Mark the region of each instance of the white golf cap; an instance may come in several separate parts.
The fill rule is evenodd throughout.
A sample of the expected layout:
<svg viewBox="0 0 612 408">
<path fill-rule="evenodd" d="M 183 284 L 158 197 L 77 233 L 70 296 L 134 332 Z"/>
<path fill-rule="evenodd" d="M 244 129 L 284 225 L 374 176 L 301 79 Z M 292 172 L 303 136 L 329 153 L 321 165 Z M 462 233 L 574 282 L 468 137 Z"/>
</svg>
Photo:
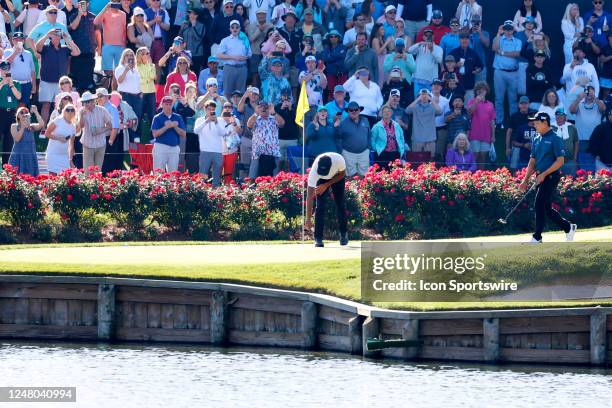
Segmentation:
<svg viewBox="0 0 612 408">
<path fill-rule="evenodd" d="M 241 25 L 239 21 L 237 20 L 231 20 L 229 26 L 232 27 L 234 25 L 238 25 L 240 27 Z"/>
<path fill-rule="evenodd" d="M 145 16 L 145 14 L 144 10 L 140 7 L 135 7 L 133 13 L 134 16 Z"/>
<path fill-rule="evenodd" d="M 96 95 L 99 96 L 110 96 L 107 89 L 101 87 L 96 89 Z"/>
<path fill-rule="evenodd" d="M 388 5 L 385 9 L 385 13 L 387 13 L 391 11 L 395 11 L 397 10 L 395 6 L 393 5 Z"/>
<path fill-rule="evenodd" d="M 81 97 L 81 102 L 86 102 L 97 99 L 96 98 L 96 96 L 90 92 L 88 91 L 87 91 L 83 93 Z"/>
<path fill-rule="evenodd" d="M 206 79 L 206 86 L 217 85 L 218 85 L 218 82 L 216 78 L 211 78 L 213 77 Z"/>
</svg>

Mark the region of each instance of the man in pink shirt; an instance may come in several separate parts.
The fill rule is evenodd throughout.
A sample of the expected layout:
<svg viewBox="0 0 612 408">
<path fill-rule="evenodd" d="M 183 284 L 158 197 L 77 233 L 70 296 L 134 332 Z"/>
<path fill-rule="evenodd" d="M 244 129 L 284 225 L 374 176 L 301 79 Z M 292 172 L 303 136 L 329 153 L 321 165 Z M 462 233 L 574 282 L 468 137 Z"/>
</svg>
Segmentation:
<svg viewBox="0 0 612 408">
<path fill-rule="evenodd" d="M 102 68 L 107 76 L 111 78 L 114 68 L 118 66 L 120 62 L 121 55 L 126 46 L 126 42 L 127 34 L 126 13 L 121 10 L 121 4 L 113 0 L 104 7 L 94 20 L 95 26 L 102 26 L 103 33 L 102 40 L 102 48 L 101 52 L 102 58 Z"/>
<path fill-rule="evenodd" d="M 495 138 L 495 121 L 496 115 L 493 103 L 487 100 L 486 97 L 489 92 L 489 85 L 485 82 L 477 82 L 474 89 L 476 96 L 468 102 L 468 111 L 471 116 L 471 128 L 469 136 L 470 143 L 470 147 L 475 156 L 479 169 L 484 169 L 485 165 L 488 161 L 489 150 L 494 148 Z"/>
</svg>

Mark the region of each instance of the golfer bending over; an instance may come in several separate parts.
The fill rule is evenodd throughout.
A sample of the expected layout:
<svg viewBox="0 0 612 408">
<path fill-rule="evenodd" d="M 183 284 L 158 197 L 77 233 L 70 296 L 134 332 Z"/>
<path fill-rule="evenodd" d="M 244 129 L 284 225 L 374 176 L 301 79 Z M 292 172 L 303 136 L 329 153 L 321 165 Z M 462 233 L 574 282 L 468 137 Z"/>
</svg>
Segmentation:
<svg viewBox="0 0 612 408">
<path fill-rule="evenodd" d="M 572 241 L 577 228 L 577 224 L 571 224 L 552 208 L 552 197 L 560 180 L 560 169 L 564 163 L 564 155 L 563 140 L 550 128 L 550 116 L 543 112 L 538 112 L 527 119 L 533 121 L 537 134 L 534 139 L 530 158 L 524 179 L 520 186 L 521 190 L 527 190 L 529 180 L 534 171 L 537 173 L 536 182 L 538 186 L 535 201 L 536 223 L 536 229 L 530 242 L 541 244 L 546 215 L 566 233 L 566 241 Z"/>
<path fill-rule="evenodd" d="M 305 228 L 309 230 L 313 227 L 311 219 L 313 207 L 313 202 L 316 197 L 316 207 L 314 237 L 315 241 L 315 247 L 323 247 L 323 233 L 325 221 L 325 213 L 328 191 L 330 187 L 336 204 L 338 221 L 340 233 L 340 245 L 348 245 L 347 224 L 347 219 L 345 207 L 345 174 L 346 164 L 344 159 L 340 154 L 329 152 L 317 156 L 311 168 L 308 179 Z"/>
</svg>

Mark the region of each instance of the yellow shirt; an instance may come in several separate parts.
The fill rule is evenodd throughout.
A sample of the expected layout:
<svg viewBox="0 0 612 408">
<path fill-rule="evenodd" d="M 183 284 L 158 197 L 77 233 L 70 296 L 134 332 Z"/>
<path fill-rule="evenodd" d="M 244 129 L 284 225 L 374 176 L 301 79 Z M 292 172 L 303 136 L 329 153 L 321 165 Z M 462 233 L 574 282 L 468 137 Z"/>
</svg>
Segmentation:
<svg viewBox="0 0 612 408">
<path fill-rule="evenodd" d="M 138 64 L 137 69 L 140 74 L 140 79 L 141 91 L 144 93 L 155 93 L 155 86 L 154 82 L 156 73 L 155 66 L 151 63 L 146 64 Z"/>
</svg>

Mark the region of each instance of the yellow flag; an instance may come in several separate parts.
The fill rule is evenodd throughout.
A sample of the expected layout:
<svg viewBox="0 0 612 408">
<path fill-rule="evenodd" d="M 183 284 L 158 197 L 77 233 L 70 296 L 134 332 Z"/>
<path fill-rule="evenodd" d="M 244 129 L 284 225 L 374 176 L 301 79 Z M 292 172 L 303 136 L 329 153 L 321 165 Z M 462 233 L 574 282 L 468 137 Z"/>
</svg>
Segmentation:
<svg viewBox="0 0 612 408">
<path fill-rule="evenodd" d="M 302 83 L 298 101 L 296 108 L 296 114 L 295 123 L 303 128 L 304 126 L 304 117 L 306 113 L 310 109 L 307 97 L 306 84 L 305 80 Z"/>
</svg>

